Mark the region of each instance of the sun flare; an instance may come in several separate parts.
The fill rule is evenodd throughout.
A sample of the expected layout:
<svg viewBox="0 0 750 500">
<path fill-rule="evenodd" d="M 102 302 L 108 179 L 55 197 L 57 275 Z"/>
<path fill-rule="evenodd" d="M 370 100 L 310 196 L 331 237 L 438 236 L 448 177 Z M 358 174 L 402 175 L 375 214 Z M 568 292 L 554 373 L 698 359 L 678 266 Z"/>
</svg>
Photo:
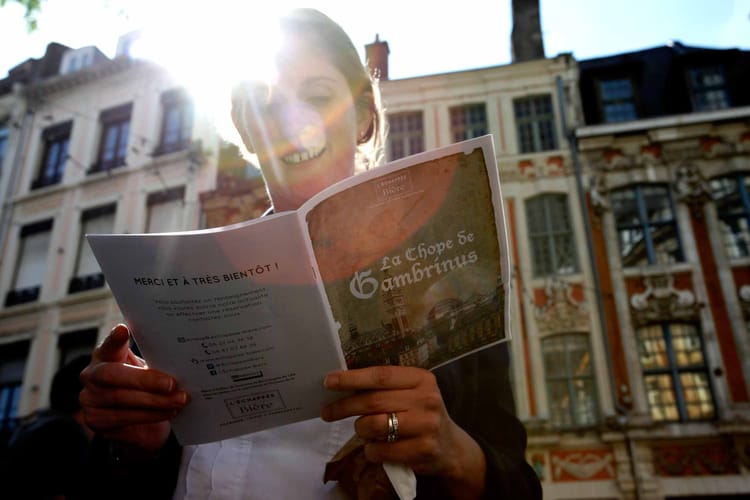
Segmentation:
<svg viewBox="0 0 750 500">
<path fill-rule="evenodd" d="M 272 56 L 280 42 L 280 33 L 276 19 L 281 9 L 263 8 L 261 13 L 251 2 L 220 1 L 211 2 L 212 5 L 169 2 L 151 4 L 139 37 L 132 47 L 131 53 L 134 57 L 152 61 L 165 68 L 178 85 L 182 85 L 192 98 L 197 112 L 210 116 L 221 133 L 231 134 L 232 127 L 228 122 L 229 97 L 231 87 L 244 80 L 271 81 L 274 76 L 275 67 Z M 167 23 L 164 19 L 176 20 Z"/>
</svg>

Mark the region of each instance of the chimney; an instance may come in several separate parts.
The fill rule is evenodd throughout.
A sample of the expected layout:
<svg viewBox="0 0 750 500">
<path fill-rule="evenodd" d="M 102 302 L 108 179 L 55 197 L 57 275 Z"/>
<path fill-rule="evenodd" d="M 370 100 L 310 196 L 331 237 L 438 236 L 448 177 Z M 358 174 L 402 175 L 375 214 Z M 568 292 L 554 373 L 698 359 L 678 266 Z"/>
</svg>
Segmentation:
<svg viewBox="0 0 750 500">
<path fill-rule="evenodd" d="M 512 62 L 521 62 L 545 58 L 540 19 L 539 0 L 512 0 L 513 27 L 512 32 Z"/>
<path fill-rule="evenodd" d="M 389 48 L 387 42 L 379 40 L 379 34 L 376 34 L 375 41 L 372 43 L 365 46 L 367 65 L 372 76 L 382 81 L 384 80 L 388 80 L 388 64 Z"/>
</svg>

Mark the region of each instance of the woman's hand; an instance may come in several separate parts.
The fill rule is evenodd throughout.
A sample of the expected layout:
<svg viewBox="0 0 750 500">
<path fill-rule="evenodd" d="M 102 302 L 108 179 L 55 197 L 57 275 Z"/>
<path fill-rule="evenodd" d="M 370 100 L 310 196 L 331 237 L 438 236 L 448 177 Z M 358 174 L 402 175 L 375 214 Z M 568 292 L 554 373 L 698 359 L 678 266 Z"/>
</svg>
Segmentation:
<svg viewBox="0 0 750 500">
<path fill-rule="evenodd" d="M 185 392 L 177 389 L 176 380 L 167 374 L 148 368 L 143 360 L 134 355 L 129 348 L 129 331 L 125 325 L 117 325 L 94 351 L 90 365 L 80 374 L 84 386 L 80 398 L 86 424 L 98 434 L 106 438 L 130 444 L 149 452 L 156 452 L 166 443 L 170 432 L 170 420 L 186 405 L 188 398 Z"/>
<path fill-rule="evenodd" d="M 430 372 L 421 368 L 390 366 L 377 366 L 368 368 L 335 372 L 328 375 L 325 380 L 326 387 L 331 390 L 357 392 L 324 407 L 320 416 L 327 421 L 334 421 L 357 415 L 361 416 L 355 421 L 355 432 L 369 442 L 365 447 L 365 455 L 369 461 L 404 463 L 419 474 L 440 476 L 456 498 L 470 498 L 479 497 L 483 491 L 486 463 L 484 455 L 480 447 L 466 432 L 453 422 L 447 412 L 434 375 Z M 395 412 L 398 422 L 398 438 L 392 442 L 387 442 L 388 426 L 388 415 Z"/>
</svg>

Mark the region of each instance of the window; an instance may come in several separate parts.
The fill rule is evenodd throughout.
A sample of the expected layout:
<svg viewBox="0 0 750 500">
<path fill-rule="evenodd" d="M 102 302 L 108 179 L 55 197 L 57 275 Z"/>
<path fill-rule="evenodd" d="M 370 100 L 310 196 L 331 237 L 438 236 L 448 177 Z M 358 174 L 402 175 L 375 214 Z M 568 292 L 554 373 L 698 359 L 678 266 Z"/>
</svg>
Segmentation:
<svg viewBox="0 0 750 500">
<path fill-rule="evenodd" d="M 625 267 L 655 264 L 669 264 L 682 261 L 683 259 L 673 208 L 671 193 L 666 185 L 639 185 L 611 193 L 611 204 L 617 228 L 622 261 Z"/>
<path fill-rule="evenodd" d="M 64 167 L 68 158 L 68 149 L 72 126 L 72 122 L 68 122 L 45 129 L 42 133 L 44 152 L 41 166 L 38 174 L 36 178 L 32 183 L 31 188 L 32 190 L 60 183 L 63 176 Z"/>
<path fill-rule="evenodd" d="M 12 289 L 7 293 L 5 305 L 10 306 L 34 301 L 38 299 L 42 283 L 45 277 L 52 226 L 52 219 L 28 225 L 21 228 L 18 257 Z"/>
<path fill-rule="evenodd" d="M 184 203 L 184 187 L 179 187 L 155 193 L 149 195 L 147 201 L 148 209 L 147 222 L 145 232 L 150 233 L 158 233 L 174 231 L 182 229 L 182 223 Z"/>
<path fill-rule="evenodd" d="M 568 207 L 567 194 L 546 194 L 537 196 L 526 201 L 526 213 L 532 257 L 533 273 L 535 277 L 562 274 L 569 274 L 578 271 L 574 241 Z"/>
<path fill-rule="evenodd" d="M 101 172 L 125 165 L 132 107 L 131 103 L 107 110 L 102 113 L 100 118 L 102 134 L 100 140 L 99 151 L 96 162 L 89 171 L 89 173 Z"/>
<path fill-rule="evenodd" d="M 4 446 L 8 441 L 18 422 L 17 416 L 20 399 L 24 371 L 29 349 L 29 341 L 21 341 L 8 344 L 0 344 L 0 445 Z"/>
<path fill-rule="evenodd" d="M 545 377 L 549 402 L 551 425 L 558 428 L 580 427 L 594 425 L 598 418 L 594 378 L 588 336 L 584 334 L 566 334 L 543 339 L 542 344 L 545 372 Z"/>
<path fill-rule="evenodd" d="M 104 276 L 100 269 L 86 238 L 86 234 L 107 234 L 113 232 L 115 213 L 116 204 L 106 205 L 84 211 L 81 216 L 81 229 L 78 246 L 78 254 L 74 274 L 69 283 L 68 293 L 72 293 L 104 287 Z"/>
<path fill-rule="evenodd" d="M 647 400 L 649 404 L 652 418 L 658 421 L 681 421 L 710 419 L 714 417 L 714 404 L 705 361 L 701 336 L 695 324 L 663 323 L 640 328 L 637 332 L 639 354 L 645 383 Z"/>
<path fill-rule="evenodd" d="M 522 153 L 527 153 L 554 150 L 557 146 L 551 95 L 540 95 L 514 100 L 514 110 L 519 140 L 519 148 Z"/>
<path fill-rule="evenodd" d="M 0 125 L 0 172 L 2 172 L 3 164 L 4 159 L 8 141 L 9 129 L 4 125 Z"/>
<path fill-rule="evenodd" d="M 90 328 L 66 333 L 58 337 L 58 355 L 59 353 L 58 367 L 61 367 L 81 355 L 87 354 L 91 354 L 95 346 L 97 338 L 98 332 L 96 328 Z"/>
<path fill-rule="evenodd" d="M 162 98 L 163 115 L 159 147 L 156 148 L 155 154 L 163 154 L 181 150 L 187 148 L 190 143 L 192 135 L 193 119 L 193 106 L 188 96 L 182 90 L 173 90 L 163 93 Z"/>
<path fill-rule="evenodd" d="M 469 139 L 486 135 L 488 131 L 485 105 L 483 103 L 473 104 L 449 108 L 452 137 L 454 142 L 458 142 Z"/>
<path fill-rule="evenodd" d="M 422 152 L 424 151 L 423 125 L 423 117 L 422 112 L 406 112 L 390 115 L 388 118 L 389 123 L 388 144 L 389 154 L 390 160 L 394 160 Z"/>
<path fill-rule="evenodd" d="M 603 115 L 604 122 L 609 123 L 633 120 L 637 119 L 632 82 L 627 78 L 604 80 L 599 81 L 599 93 Z"/>
<path fill-rule="evenodd" d="M 692 93 L 694 111 L 706 111 L 723 109 L 729 107 L 729 98 L 725 86 L 725 81 L 723 69 L 719 66 L 710 66 L 708 67 L 696 68 L 689 70 L 689 80 Z"/>
<path fill-rule="evenodd" d="M 722 238 L 728 257 L 732 259 L 750 256 L 750 199 L 749 195 L 750 185 L 750 175 L 737 175 L 710 180 L 712 192 L 716 206 Z"/>
</svg>

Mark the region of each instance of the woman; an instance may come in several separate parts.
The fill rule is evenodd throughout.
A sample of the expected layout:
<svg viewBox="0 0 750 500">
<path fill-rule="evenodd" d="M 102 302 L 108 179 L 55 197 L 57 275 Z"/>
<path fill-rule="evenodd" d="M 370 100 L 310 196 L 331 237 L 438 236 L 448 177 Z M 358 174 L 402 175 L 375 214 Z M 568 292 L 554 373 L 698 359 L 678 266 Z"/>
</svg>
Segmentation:
<svg viewBox="0 0 750 500">
<path fill-rule="evenodd" d="M 525 432 L 512 413 L 512 397 L 507 376 L 507 347 L 501 344 L 431 372 L 419 368 L 386 366 L 336 372 L 327 375 L 324 386 L 333 391 L 356 391 L 322 409 L 321 418 L 183 450 L 175 496 L 246 498 L 340 498 L 344 492 L 334 484 L 321 482 L 325 464 L 354 431 L 367 442 L 363 450 L 369 461 L 404 463 L 417 473 L 419 497 L 490 498 L 540 498 L 540 484 L 524 459 Z M 266 85 L 239 85 L 232 95 L 232 119 L 246 149 L 257 156 L 275 211 L 293 210 L 323 188 L 354 174 L 357 166 L 372 164 L 381 140 L 382 121 L 375 88 L 350 39 L 337 24 L 315 10 L 303 9 L 294 11 L 280 21 L 285 42 L 276 57 L 277 80 Z M 124 325 L 118 325 L 95 351 L 90 366 L 81 374 L 86 388 L 80 393 L 88 424 L 104 439 L 128 444 L 124 451 L 138 456 L 120 459 L 135 466 L 144 460 L 167 466 L 174 446 L 169 422 L 188 401 L 171 376 L 146 367 L 128 348 L 129 333 Z M 391 413 L 398 418 L 398 440 L 387 440 Z"/>
</svg>

